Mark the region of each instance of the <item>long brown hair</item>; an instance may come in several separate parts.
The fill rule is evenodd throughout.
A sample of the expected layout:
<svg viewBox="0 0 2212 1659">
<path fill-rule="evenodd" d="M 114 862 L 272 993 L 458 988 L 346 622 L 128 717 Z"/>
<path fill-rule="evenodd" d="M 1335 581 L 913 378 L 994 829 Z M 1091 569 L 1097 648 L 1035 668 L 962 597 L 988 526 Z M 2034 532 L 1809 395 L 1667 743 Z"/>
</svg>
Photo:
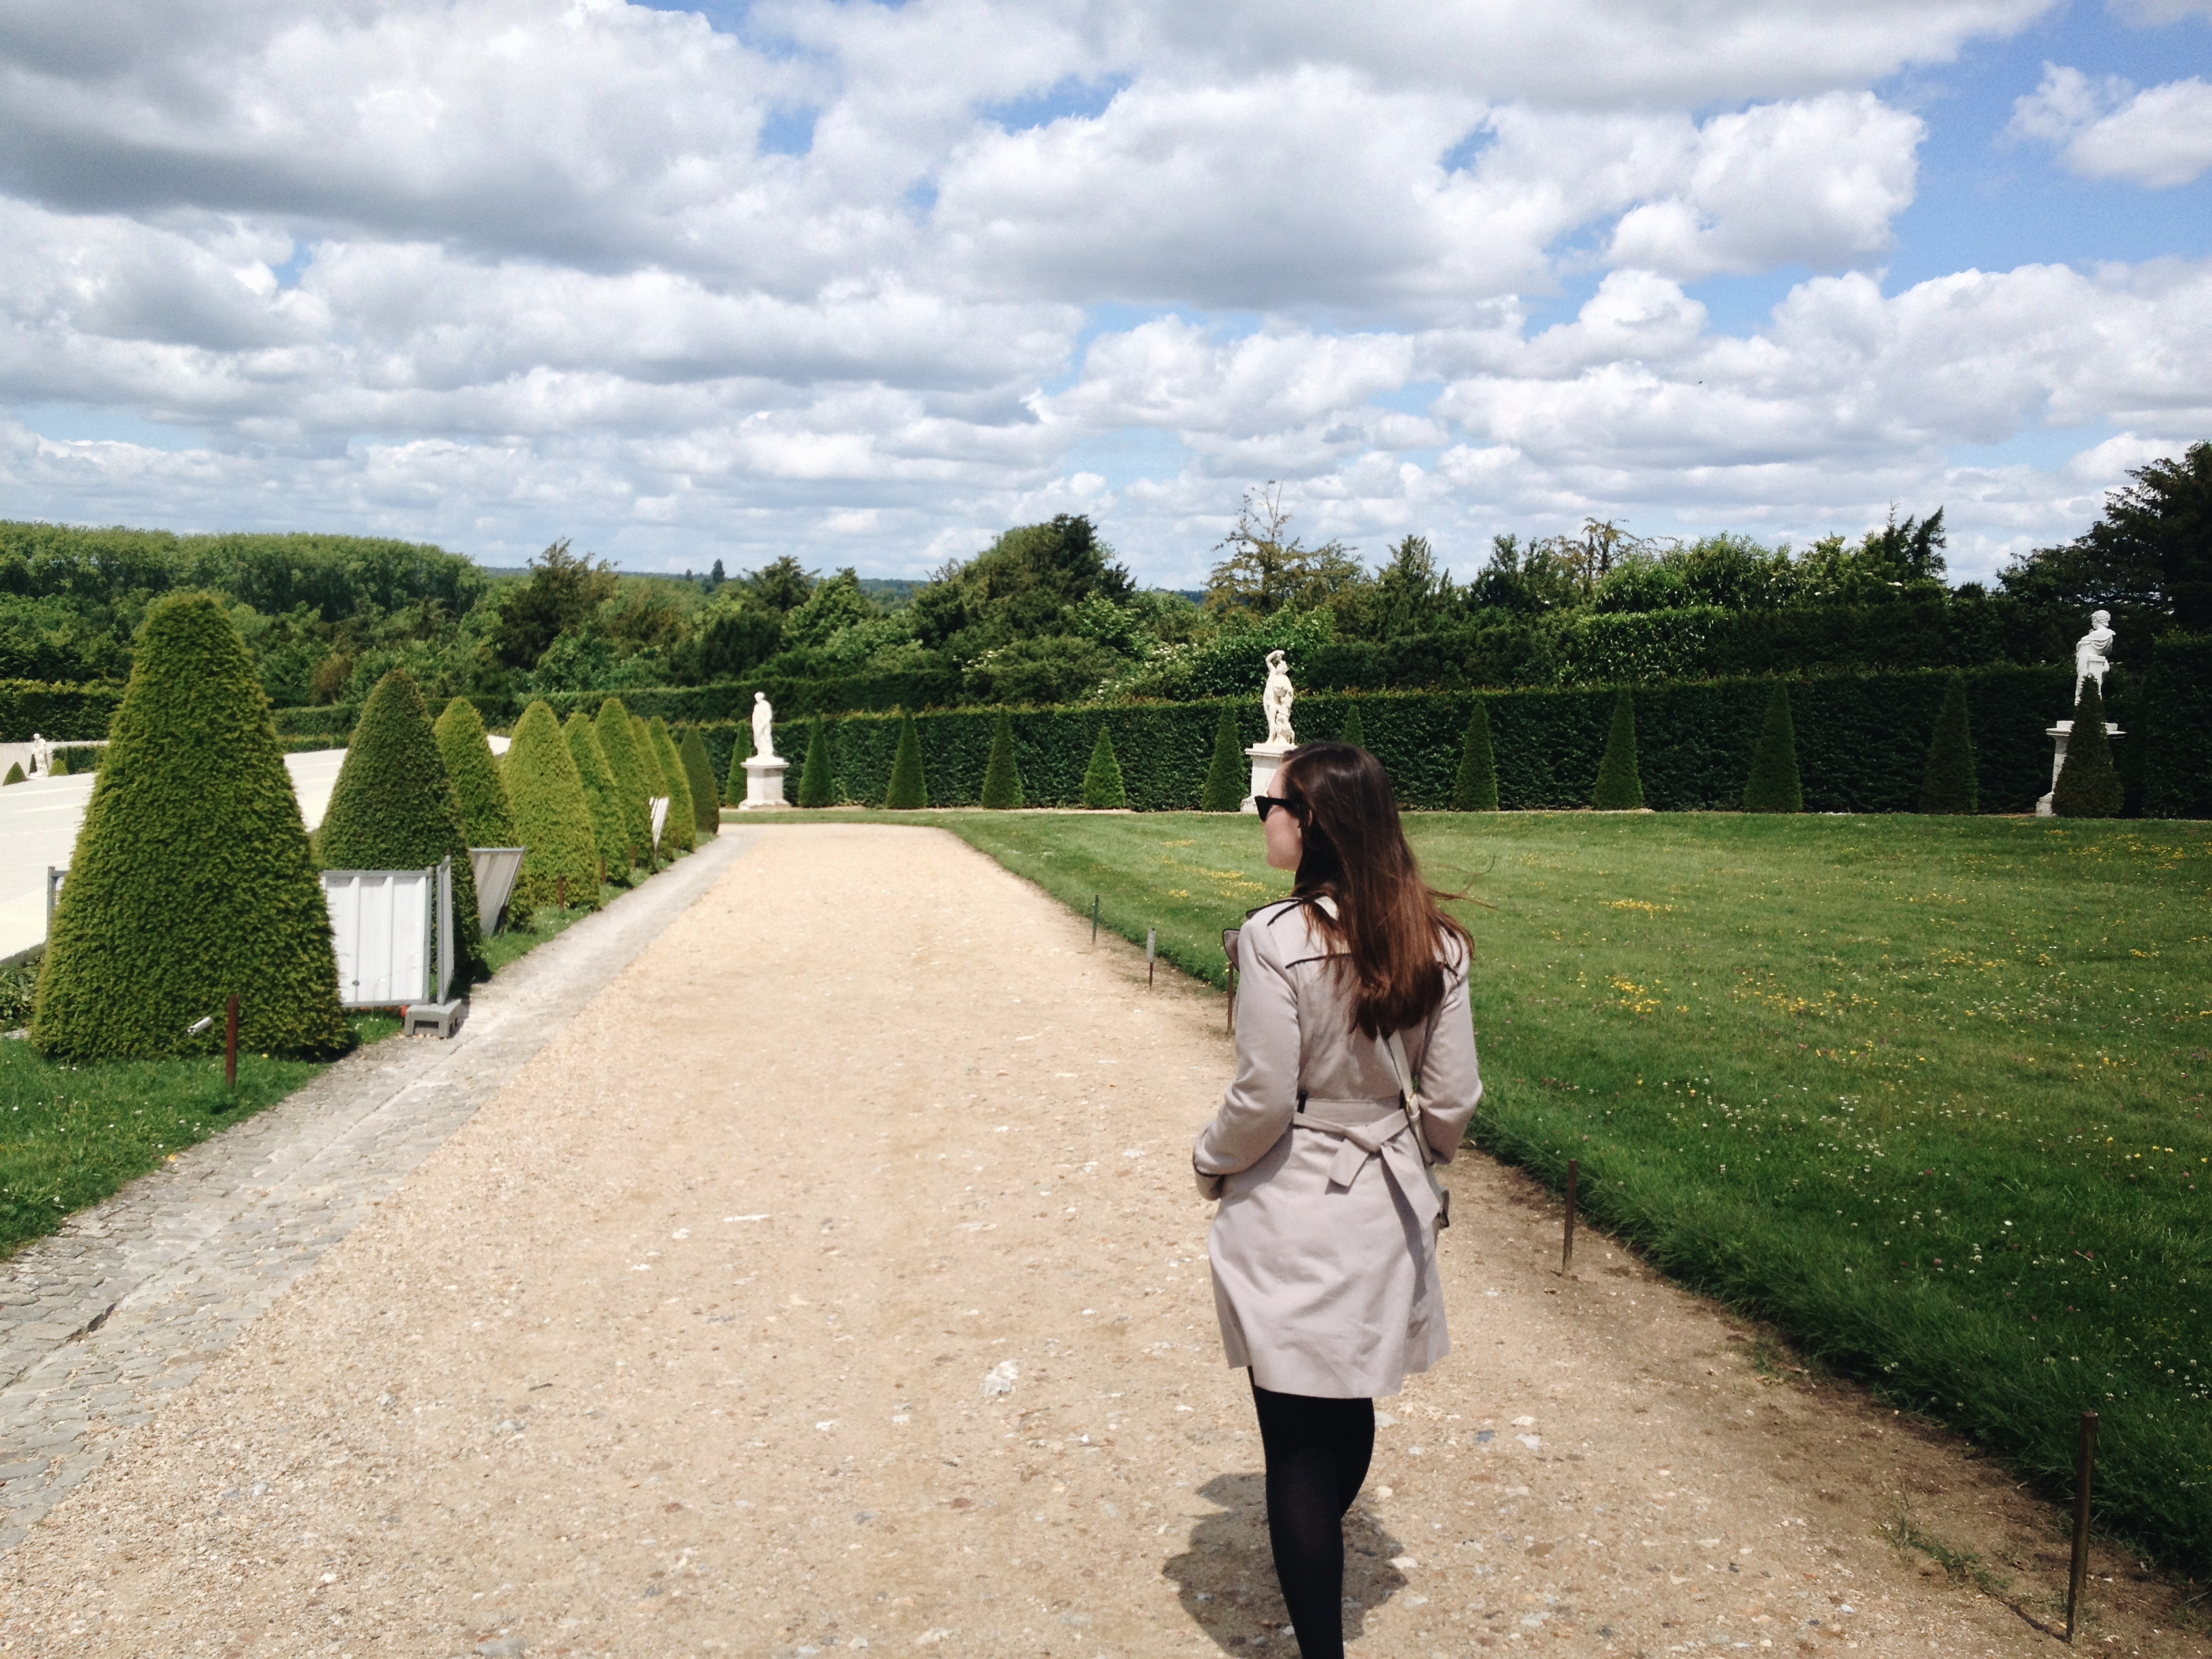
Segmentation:
<svg viewBox="0 0 2212 1659">
<path fill-rule="evenodd" d="M 1438 906 L 1439 894 L 1425 881 L 1403 830 L 1387 775 L 1372 754 L 1350 744 L 1322 742 L 1303 744 L 1285 756 L 1275 785 L 1301 820 L 1304 847 L 1292 896 L 1310 901 L 1326 896 L 1334 901 L 1335 915 L 1316 903 L 1308 906 L 1318 928 L 1342 951 L 1355 982 L 1352 1024 L 1370 1038 L 1411 1028 L 1426 1019 L 1443 1000 L 1447 982 L 1439 949 L 1454 942 L 1472 954 L 1472 938 Z"/>
</svg>

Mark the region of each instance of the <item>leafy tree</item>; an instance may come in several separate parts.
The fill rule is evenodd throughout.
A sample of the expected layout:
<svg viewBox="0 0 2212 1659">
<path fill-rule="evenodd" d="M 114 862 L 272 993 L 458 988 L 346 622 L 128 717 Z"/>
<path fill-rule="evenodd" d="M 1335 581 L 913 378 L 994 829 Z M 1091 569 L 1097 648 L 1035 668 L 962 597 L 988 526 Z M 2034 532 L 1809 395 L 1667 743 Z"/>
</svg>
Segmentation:
<svg viewBox="0 0 2212 1659">
<path fill-rule="evenodd" d="M 579 711 L 572 713 L 562 728 L 582 784 L 604 882 L 609 875 L 627 880 L 630 865 L 629 829 L 619 790 L 592 721 Z"/>
<path fill-rule="evenodd" d="M 2124 785 L 2116 766 L 2104 718 L 2104 703 L 2095 678 L 2085 678 L 2081 682 L 2080 696 L 2074 711 L 2067 754 L 2053 792 L 2052 810 L 2059 817 L 2109 818 L 2120 817 L 2124 798 Z"/>
<path fill-rule="evenodd" d="M 550 546 L 530 564 L 532 578 L 501 596 L 494 647 L 501 663 L 514 668 L 532 668 L 563 632 L 580 628 L 617 590 L 617 578 L 609 563 L 573 555 L 565 538 Z"/>
<path fill-rule="evenodd" d="M 2028 553 L 1999 574 L 2004 591 L 2018 598 L 2092 608 L 2131 608 L 2167 611 L 2186 632 L 2212 628 L 2212 441 L 2190 445 L 2181 458 L 2156 459 L 2129 473 L 2132 483 L 2108 495 L 2101 520 L 2071 544 Z"/>
<path fill-rule="evenodd" d="M 1778 679 L 1771 692 L 1755 747 L 1742 803 L 1746 812 L 1793 813 L 1803 811 L 1802 779 L 1796 750 L 1788 682 Z"/>
<path fill-rule="evenodd" d="M 1474 702 L 1463 745 L 1462 757 L 1455 783 L 1452 809 L 1462 811 L 1495 811 L 1499 810 L 1498 787 L 1486 699 L 1477 698 Z"/>
<path fill-rule="evenodd" d="M 433 728 L 448 776 L 455 791 L 464 837 L 468 846 L 489 848 L 516 846 L 512 815 L 496 757 L 492 754 L 477 708 L 465 698 L 456 697 L 450 702 Z"/>
<path fill-rule="evenodd" d="M 1093 810 L 1123 810 L 1127 805 L 1122 774 L 1107 727 L 1100 726 L 1082 785 L 1081 796 L 1084 807 Z"/>
<path fill-rule="evenodd" d="M 817 584 L 817 577 L 804 569 L 795 557 L 787 555 L 740 578 L 747 599 L 780 619 L 788 615 L 807 601 Z"/>
<path fill-rule="evenodd" d="M 683 678 L 698 684 L 732 680 L 750 674 L 777 654 L 784 644 L 783 622 L 778 613 L 757 602 L 735 584 L 726 584 L 714 600 L 695 617 L 690 635 L 674 657 Z"/>
<path fill-rule="evenodd" d="M 1555 539 L 1523 544 L 1516 535 L 1508 533 L 1493 536 L 1490 557 L 1468 589 L 1468 602 L 1474 608 L 1531 615 L 1573 607 L 1583 601 L 1583 560 L 1564 551 L 1566 544 Z"/>
<path fill-rule="evenodd" d="M 1105 647 L 1079 636 L 1060 635 L 1014 641 L 989 649 L 968 664 L 963 674 L 967 695 L 982 703 L 1047 705 L 1075 702 L 1092 692 L 1122 666 L 1124 659 Z"/>
<path fill-rule="evenodd" d="M 1262 617 L 1285 609 L 1304 611 L 1324 608 L 1357 588 L 1365 579 L 1364 570 L 1346 546 L 1336 539 L 1310 549 L 1287 533 L 1293 515 L 1282 507 L 1280 484 L 1271 481 L 1247 492 L 1234 526 L 1215 550 L 1226 555 L 1208 576 L 1206 606 L 1216 612 L 1237 611 Z"/>
<path fill-rule="evenodd" d="M 1909 516 L 1900 524 L 1893 514 L 1883 528 L 1868 532 L 1855 547 L 1841 537 L 1828 537 L 1815 543 L 1797 562 L 1798 589 L 1802 598 L 1816 602 L 1861 604 L 1885 602 L 1899 598 L 1943 593 L 1946 563 L 1941 551 L 1947 541 L 1941 507 L 1924 520 Z"/>
<path fill-rule="evenodd" d="M 1640 810 L 1645 805 L 1640 777 L 1632 697 L 1625 688 L 1618 695 L 1593 795 L 1592 806 L 1601 811 Z"/>
<path fill-rule="evenodd" d="M 918 730 L 910 712 L 903 716 L 884 805 L 890 810 L 916 810 L 927 807 L 928 799 Z"/>
<path fill-rule="evenodd" d="M 441 746 L 419 694 L 404 670 L 395 670 L 386 676 L 362 707 L 316 839 L 324 868 L 360 870 L 411 870 L 453 860 L 455 963 L 459 989 L 491 974 L 483 942 L 476 885 L 459 799 L 446 767 Z"/>
<path fill-rule="evenodd" d="M 1024 805 L 1024 791 L 1014 743 L 1010 715 L 1003 708 L 998 715 L 981 793 L 981 805 L 987 809 L 1004 810 L 1019 808 Z"/>
<path fill-rule="evenodd" d="M 1963 675 L 1951 675 L 1936 720 L 1924 768 L 1919 805 L 1922 814 L 1971 815 L 1978 811 L 1978 789 L 1977 764 L 1970 733 L 1969 714 Z"/>
<path fill-rule="evenodd" d="M 710 596 L 722 586 L 726 580 L 723 561 L 719 557 L 714 560 L 703 584 L 706 592 Z"/>
<path fill-rule="evenodd" d="M 42 965 L 32 1042 L 48 1056 L 74 1060 L 210 1052 L 223 1041 L 220 1030 L 189 1036 L 186 1026 L 240 996 L 242 1043 L 263 1052 L 322 1059 L 346 1052 L 356 1039 L 339 1006 L 330 920 L 293 787 L 252 661 L 221 601 L 209 594 L 181 594 L 155 601 L 139 634 L 131 681 L 111 726 L 111 745 L 87 808 Z"/>
<path fill-rule="evenodd" d="M 1133 582 L 1086 516 L 1062 514 L 1048 522 L 1006 531 L 991 547 L 968 561 L 948 563 L 915 594 L 910 608 L 914 638 L 928 649 L 946 651 L 962 663 L 1018 640 L 1084 634 L 1073 614 L 1088 601 L 1101 600 L 1117 607 L 1134 598 Z"/>
<path fill-rule="evenodd" d="M 1205 811 L 1237 811 L 1249 794 L 1249 768 L 1239 739 L 1235 705 L 1225 703 L 1221 707 L 1209 769 L 1201 788 L 1200 810 Z"/>
<path fill-rule="evenodd" d="M 709 836 L 719 834 L 721 803 L 703 739 L 696 726 L 688 726 L 677 750 L 692 802 L 697 835 Z"/>
<path fill-rule="evenodd" d="M 662 837 L 662 847 L 687 854 L 696 848 L 698 835 L 696 807 L 690 792 L 688 778 L 664 719 L 655 715 L 647 724 L 649 739 L 670 802 Z"/>
<path fill-rule="evenodd" d="M 1367 747 L 1360 706 L 1356 701 L 1349 703 L 1338 739 L 1341 743 L 1362 749 Z"/>
<path fill-rule="evenodd" d="M 836 805 L 837 789 L 831 764 L 825 724 L 818 714 L 812 720 L 806 755 L 802 768 L 798 801 L 801 808 L 823 808 Z"/>
<path fill-rule="evenodd" d="M 602 704 L 595 720 L 595 732 L 612 778 L 622 811 L 628 853 L 622 866 L 626 872 L 651 847 L 649 799 L 657 792 L 637 750 L 633 720 L 619 698 L 609 698 Z"/>
<path fill-rule="evenodd" d="M 550 704 L 532 702 L 519 722 L 501 767 L 520 842 L 527 850 L 510 900 L 510 913 L 524 918 L 565 899 L 568 908 L 597 908 L 599 892 L 598 849 L 589 805 L 572 750 Z"/>
</svg>

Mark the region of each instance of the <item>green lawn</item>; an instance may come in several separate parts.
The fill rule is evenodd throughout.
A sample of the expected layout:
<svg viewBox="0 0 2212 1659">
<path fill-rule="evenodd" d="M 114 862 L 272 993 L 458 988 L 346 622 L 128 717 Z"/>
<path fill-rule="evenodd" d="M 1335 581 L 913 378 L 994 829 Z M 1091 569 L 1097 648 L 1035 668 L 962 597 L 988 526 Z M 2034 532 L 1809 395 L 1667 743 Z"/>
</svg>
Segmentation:
<svg viewBox="0 0 2212 1659">
<path fill-rule="evenodd" d="M 2100 1513 L 2115 1530 L 2191 1571 L 2212 1565 L 2212 1140 L 2204 1115 L 2212 1047 L 2212 825 L 1899 817 L 1430 814 L 1407 819 L 1431 878 L 1471 896 L 1455 908 L 1478 941 L 1474 1000 L 1487 1091 L 1475 1138 L 1557 1185 L 1578 1158 L 1586 1209 L 1679 1278 L 1772 1321 L 1820 1359 L 1976 1437 L 2054 1497 L 2069 1492 L 2077 1413 L 2100 1412 Z M 1082 911 L 1098 896 L 1106 925 L 1138 940 L 1153 925 L 1170 960 L 1223 983 L 1219 930 L 1288 885 L 1264 866 L 1251 817 L 961 813 L 896 815 L 942 824 Z"/>
</svg>

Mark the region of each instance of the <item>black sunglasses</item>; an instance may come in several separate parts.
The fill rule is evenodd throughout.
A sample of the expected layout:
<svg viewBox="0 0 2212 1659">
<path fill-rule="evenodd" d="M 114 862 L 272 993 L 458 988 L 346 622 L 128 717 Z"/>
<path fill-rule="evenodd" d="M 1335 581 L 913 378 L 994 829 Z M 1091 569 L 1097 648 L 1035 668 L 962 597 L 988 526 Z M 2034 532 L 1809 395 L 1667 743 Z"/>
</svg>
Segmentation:
<svg viewBox="0 0 2212 1659">
<path fill-rule="evenodd" d="M 1256 794 L 1252 799 L 1260 819 L 1264 823 L 1271 811 L 1278 807 L 1291 812 L 1295 817 L 1302 817 L 1296 803 L 1287 798 Z"/>
</svg>

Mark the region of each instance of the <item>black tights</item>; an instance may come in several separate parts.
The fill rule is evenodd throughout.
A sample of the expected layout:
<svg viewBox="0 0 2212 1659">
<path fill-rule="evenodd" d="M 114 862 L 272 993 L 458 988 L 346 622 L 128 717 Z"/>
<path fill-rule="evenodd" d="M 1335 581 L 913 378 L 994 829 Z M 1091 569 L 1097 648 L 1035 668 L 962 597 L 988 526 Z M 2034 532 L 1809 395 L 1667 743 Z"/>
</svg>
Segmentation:
<svg viewBox="0 0 2212 1659">
<path fill-rule="evenodd" d="M 1252 1383 L 1265 1458 L 1267 1506 L 1273 1561 L 1303 1659 L 1342 1659 L 1343 1518 L 1358 1492 L 1371 1460 L 1375 1427 L 1372 1400 L 1316 1397 L 1272 1392 Z"/>
</svg>

